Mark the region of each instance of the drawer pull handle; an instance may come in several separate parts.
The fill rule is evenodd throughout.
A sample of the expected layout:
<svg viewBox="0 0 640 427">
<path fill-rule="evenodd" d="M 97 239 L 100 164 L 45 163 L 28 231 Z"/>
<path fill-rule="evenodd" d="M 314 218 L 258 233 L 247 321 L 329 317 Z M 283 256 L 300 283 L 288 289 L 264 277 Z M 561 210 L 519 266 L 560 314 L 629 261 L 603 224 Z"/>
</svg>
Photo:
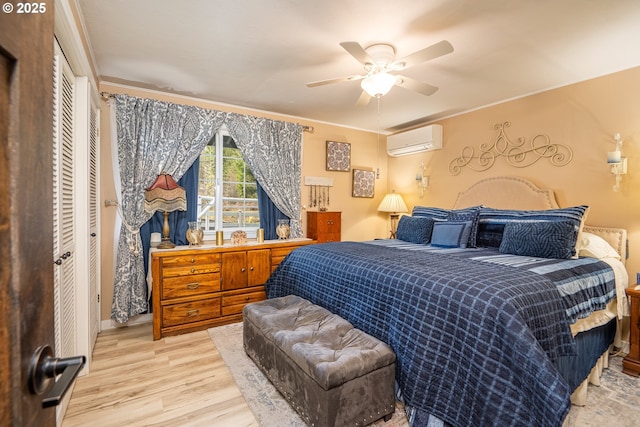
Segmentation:
<svg viewBox="0 0 640 427">
<path fill-rule="evenodd" d="M 193 263 L 195 263 L 195 258 L 191 258 L 190 262 Z"/>
<path fill-rule="evenodd" d="M 245 267 L 241 268 L 241 272 L 245 272 L 247 270 L 244 268 Z"/>
<path fill-rule="evenodd" d="M 191 290 L 195 290 L 198 289 L 199 285 L 199 283 L 190 283 L 186 285 L 187 289 Z"/>
<path fill-rule="evenodd" d="M 195 267 L 194 269 L 193 267 L 190 271 L 191 273 L 195 273 L 196 271 Z"/>
<path fill-rule="evenodd" d="M 254 267 L 252 265 L 250 268 L 250 271 L 254 271 Z"/>
<path fill-rule="evenodd" d="M 186 317 L 190 317 L 197 316 L 199 313 L 199 309 L 195 309 L 191 310 L 188 310 L 186 313 Z"/>
<path fill-rule="evenodd" d="M 246 299 L 246 301 L 249 301 L 250 299 L 251 298 L 247 296 Z"/>
</svg>

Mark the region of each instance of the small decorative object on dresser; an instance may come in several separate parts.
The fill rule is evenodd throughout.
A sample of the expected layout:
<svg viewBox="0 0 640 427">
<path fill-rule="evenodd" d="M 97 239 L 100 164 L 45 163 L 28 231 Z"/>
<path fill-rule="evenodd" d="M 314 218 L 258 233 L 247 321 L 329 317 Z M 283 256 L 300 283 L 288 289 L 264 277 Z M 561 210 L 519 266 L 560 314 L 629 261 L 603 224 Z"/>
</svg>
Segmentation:
<svg viewBox="0 0 640 427">
<path fill-rule="evenodd" d="M 276 233 L 279 239 L 281 240 L 288 239 L 290 234 L 290 229 L 289 220 L 287 219 L 279 219 L 278 221 L 278 225 L 276 228 Z"/>
<path fill-rule="evenodd" d="M 247 240 L 247 237 L 246 232 L 239 230 L 235 231 L 231 234 L 231 236 L 232 244 L 237 245 L 239 245 L 246 244 Z"/>
<path fill-rule="evenodd" d="M 189 246 L 196 246 L 200 245 L 203 241 L 204 237 L 204 231 L 198 226 L 198 222 L 194 221 L 192 222 L 188 222 L 188 228 L 186 234 L 187 241 L 189 242 Z"/>
<path fill-rule="evenodd" d="M 316 240 L 320 243 L 336 241 L 341 241 L 341 212 L 333 212 L 323 211 L 325 212 L 307 211 L 307 237 Z"/>
</svg>

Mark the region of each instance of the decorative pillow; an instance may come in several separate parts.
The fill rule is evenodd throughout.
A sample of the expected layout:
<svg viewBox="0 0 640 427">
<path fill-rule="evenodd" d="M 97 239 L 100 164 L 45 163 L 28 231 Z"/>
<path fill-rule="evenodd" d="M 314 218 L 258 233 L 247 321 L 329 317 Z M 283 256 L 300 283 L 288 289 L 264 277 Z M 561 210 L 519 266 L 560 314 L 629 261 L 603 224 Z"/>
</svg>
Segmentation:
<svg viewBox="0 0 640 427">
<path fill-rule="evenodd" d="M 432 218 L 436 220 L 447 220 L 450 210 L 442 208 L 421 206 L 414 206 L 412 213 L 412 217 L 427 217 Z"/>
<path fill-rule="evenodd" d="M 599 236 L 591 233 L 583 232 L 580 238 L 580 248 L 578 254 L 579 256 L 590 257 L 599 259 L 606 258 L 613 258 L 621 261 L 621 258 L 617 251 L 605 240 Z"/>
<path fill-rule="evenodd" d="M 419 206 L 415 206 L 412 211 L 412 217 L 427 217 L 432 218 L 437 221 L 472 221 L 472 226 L 468 243 L 469 247 L 476 247 L 477 243 L 478 224 L 479 214 L 482 206 L 476 206 L 455 210 L 435 207 Z"/>
<path fill-rule="evenodd" d="M 438 247 L 455 247 L 466 248 L 471 228 L 471 221 L 464 221 L 460 222 L 456 221 L 436 221 L 433 226 L 433 230 L 431 238 L 431 245 Z"/>
<path fill-rule="evenodd" d="M 489 208 L 482 208 L 479 215 L 479 222 L 477 242 L 477 246 L 490 247 L 500 247 L 505 224 L 510 222 L 519 221 L 568 221 L 576 226 L 579 234 L 583 228 L 589 207 L 584 205 L 574 207 L 542 210 L 509 210 Z M 576 246 L 574 257 L 577 257 L 577 252 L 578 248 Z"/>
<path fill-rule="evenodd" d="M 477 237 L 479 220 L 479 216 L 481 208 L 479 207 L 473 207 L 457 210 L 453 210 L 448 213 L 447 220 L 452 221 L 471 221 L 471 227 L 468 241 L 466 246 L 473 248 L 477 247 Z"/>
<path fill-rule="evenodd" d="M 431 238 L 434 222 L 433 218 L 423 217 L 414 217 L 405 215 L 400 218 L 397 229 L 396 235 L 397 239 L 403 240 L 409 242 L 423 244 L 428 244 Z"/>
<path fill-rule="evenodd" d="M 540 221 L 526 221 L 510 222 L 505 224 L 503 236 L 499 249 L 501 253 L 547 258 L 569 259 L 575 256 L 575 250 L 579 227 L 570 221 L 551 221 L 544 220 Z"/>
</svg>

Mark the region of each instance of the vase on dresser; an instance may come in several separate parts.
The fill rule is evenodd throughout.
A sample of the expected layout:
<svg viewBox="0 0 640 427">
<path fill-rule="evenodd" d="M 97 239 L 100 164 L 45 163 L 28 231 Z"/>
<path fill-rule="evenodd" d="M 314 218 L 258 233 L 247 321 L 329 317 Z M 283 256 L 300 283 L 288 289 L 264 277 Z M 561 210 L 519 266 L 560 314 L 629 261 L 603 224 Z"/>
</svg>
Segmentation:
<svg viewBox="0 0 640 427">
<path fill-rule="evenodd" d="M 203 230 L 199 227 L 198 222 L 192 221 L 194 222 L 188 222 L 188 228 L 186 234 L 187 241 L 189 242 L 189 246 L 197 246 L 202 243 L 204 238 L 204 234 Z"/>
<path fill-rule="evenodd" d="M 287 219 L 279 219 L 278 221 L 278 225 L 276 228 L 276 233 L 278 237 L 280 240 L 287 239 L 289 238 L 290 234 L 290 229 L 289 220 Z"/>
</svg>

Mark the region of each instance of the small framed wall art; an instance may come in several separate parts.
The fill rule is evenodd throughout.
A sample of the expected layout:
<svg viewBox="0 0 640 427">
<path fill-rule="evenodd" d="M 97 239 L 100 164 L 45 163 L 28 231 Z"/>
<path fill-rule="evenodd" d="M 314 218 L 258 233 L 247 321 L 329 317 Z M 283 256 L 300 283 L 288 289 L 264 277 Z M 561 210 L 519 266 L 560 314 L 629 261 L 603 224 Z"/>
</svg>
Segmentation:
<svg viewBox="0 0 640 427">
<path fill-rule="evenodd" d="M 351 148 L 350 143 L 346 143 L 333 141 L 326 141 L 326 171 L 339 171 L 350 172 L 350 160 Z"/>
<path fill-rule="evenodd" d="M 371 170 L 358 169 L 354 168 L 353 171 L 353 187 L 352 196 L 354 197 L 373 198 L 374 196 L 375 172 Z"/>
</svg>

